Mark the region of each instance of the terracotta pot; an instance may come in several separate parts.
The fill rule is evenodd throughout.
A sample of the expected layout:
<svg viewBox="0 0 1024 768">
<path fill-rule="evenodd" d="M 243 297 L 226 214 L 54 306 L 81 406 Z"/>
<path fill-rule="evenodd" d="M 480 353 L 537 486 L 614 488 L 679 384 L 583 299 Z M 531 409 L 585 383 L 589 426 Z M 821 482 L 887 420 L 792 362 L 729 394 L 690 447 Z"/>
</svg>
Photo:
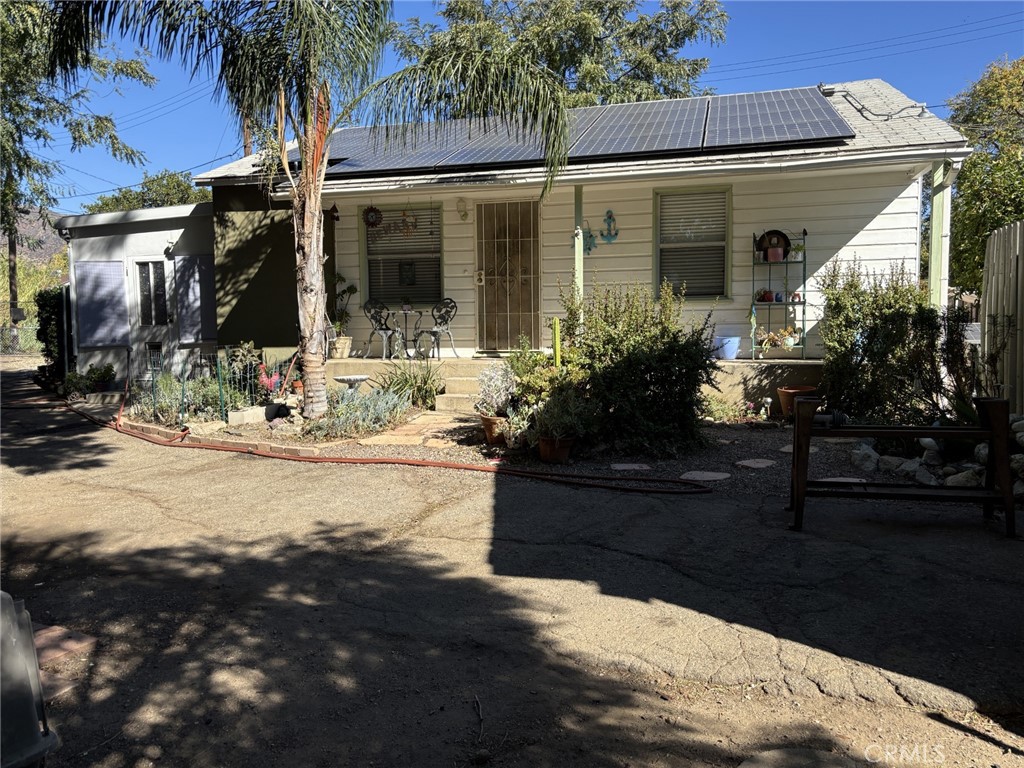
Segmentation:
<svg viewBox="0 0 1024 768">
<path fill-rule="evenodd" d="M 292 384 L 292 389 L 293 393 L 299 396 L 302 396 L 304 392 L 304 386 L 301 380 L 295 380 Z"/>
<path fill-rule="evenodd" d="M 784 261 L 784 249 L 780 247 L 767 249 L 767 261 L 776 263 Z"/>
<path fill-rule="evenodd" d="M 563 464 L 567 462 L 574 442 L 574 438 L 562 438 L 540 437 L 538 442 L 539 458 L 543 461 L 547 463 Z"/>
<path fill-rule="evenodd" d="M 486 416 L 481 414 L 480 416 L 484 431 L 486 441 L 488 445 L 496 445 L 505 444 L 505 438 L 502 429 L 504 421 L 504 417 L 494 416 Z"/>
<path fill-rule="evenodd" d="M 795 385 L 777 388 L 777 392 L 781 408 L 782 414 L 785 418 L 789 418 L 792 414 L 793 410 L 793 405 L 795 397 L 803 395 L 809 395 L 816 392 L 816 387 L 805 385 Z"/>
</svg>

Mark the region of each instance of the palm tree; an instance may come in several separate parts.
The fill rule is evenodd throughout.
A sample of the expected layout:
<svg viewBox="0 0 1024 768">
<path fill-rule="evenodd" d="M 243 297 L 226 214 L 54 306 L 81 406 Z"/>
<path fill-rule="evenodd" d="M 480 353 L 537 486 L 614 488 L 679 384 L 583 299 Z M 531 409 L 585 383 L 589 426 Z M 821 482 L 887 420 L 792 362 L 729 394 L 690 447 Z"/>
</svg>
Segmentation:
<svg viewBox="0 0 1024 768">
<path fill-rule="evenodd" d="M 407 134 L 392 127 L 473 114 L 483 124 L 498 121 L 521 136 L 539 135 L 544 143 L 547 172 L 546 193 L 567 157 L 568 119 L 563 88 L 552 73 L 521 60 L 509 61 L 492 51 L 467 50 L 428 57 L 386 78 L 374 81 L 391 28 L 391 0 L 223 0 L 205 5 L 199 0 L 57 0 L 51 72 L 69 79 L 88 61 L 101 34 L 115 30 L 165 58 L 178 57 L 194 74 L 206 70 L 214 76 L 219 95 L 227 98 L 242 119 L 276 130 L 281 172 L 291 195 L 295 241 L 300 352 L 304 378 L 303 415 L 312 419 L 326 413 L 326 289 L 324 281 L 322 193 L 330 135 L 337 126 L 356 120 L 393 128 L 383 131 L 384 141 L 407 140 Z M 298 164 L 289 164 L 288 148 L 297 153 Z"/>
</svg>

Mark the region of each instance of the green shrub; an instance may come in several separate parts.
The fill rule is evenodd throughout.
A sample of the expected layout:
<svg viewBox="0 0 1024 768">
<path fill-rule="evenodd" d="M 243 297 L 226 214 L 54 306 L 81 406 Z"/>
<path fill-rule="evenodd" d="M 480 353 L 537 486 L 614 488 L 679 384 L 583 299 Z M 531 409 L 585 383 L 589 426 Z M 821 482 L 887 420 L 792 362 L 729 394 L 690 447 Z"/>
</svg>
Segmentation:
<svg viewBox="0 0 1024 768">
<path fill-rule="evenodd" d="M 341 388 L 328 390 L 328 412 L 324 417 L 306 422 L 304 429 L 305 434 L 319 440 L 355 437 L 381 432 L 398 424 L 411 406 L 409 395 L 386 389 L 375 389 L 364 395 Z"/>
<path fill-rule="evenodd" d="M 825 351 L 822 372 L 823 394 L 829 406 L 840 410 L 859 422 L 886 424 L 911 423 L 930 423 L 939 416 L 942 385 L 939 346 L 943 323 L 938 311 L 928 305 L 928 297 L 905 267 L 895 268 L 885 275 L 868 275 L 855 263 L 844 268 L 834 264 L 825 271 L 819 282 L 825 303 L 820 335 Z"/>
<path fill-rule="evenodd" d="M 433 409 L 436 403 L 436 395 L 444 388 L 439 371 L 429 360 L 421 362 L 406 360 L 395 363 L 388 363 L 384 370 L 374 381 L 380 388 L 392 391 L 400 395 L 407 396 L 413 406 L 426 409 Z"/>
<path fill-rule="evenodd" d="M 713 329 L 709 313 L 685 321 L 683 294 L 677 294 L 665 283 L 657 295 L 647 286 L 595 286 L 591 294 L 583 298 L 575 291 L 562 291 L 561 299 L 565 315 L 565 354 L 567 377 L 578 385 L 600 417 L 595 429 L 597 438 L 626 450 L 651 454 L 674 454 L 703 442 L 700 427 L 704 403 L 702 385 L 714 386 Z"/>
<path fill-rule="evenodd" d="M 62 376 L 67 366 L 63 338 L 63 289 L 59 286 L 38 291 L 35 297 L 38 320 L 38 326 L 35 336 L 42 346 L 42 353 L 51 371 L 51 376 Z"/>
</svg>

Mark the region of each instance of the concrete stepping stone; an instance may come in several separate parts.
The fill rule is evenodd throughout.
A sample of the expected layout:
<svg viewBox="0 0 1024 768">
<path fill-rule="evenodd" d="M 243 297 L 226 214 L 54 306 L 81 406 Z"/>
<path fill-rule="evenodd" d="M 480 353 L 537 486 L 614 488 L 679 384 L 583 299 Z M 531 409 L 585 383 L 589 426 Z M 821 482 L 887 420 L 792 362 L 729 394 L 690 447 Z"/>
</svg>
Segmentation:
<svg viewBox="0 0 1024 768">
<path fill-rule="evenodd" d="M 70 655 L 88 653 L 95 647 L 96 639 L 59 626 L 51 626 L 37 631 L 34 636 L 34 640 L 39 664 L 42 665 L 54 662 Z"/>
<path fill-rule="evenodd" d="M 611 464 L 609 469 L 616 471 L 646 471 L 651 469 L 650 465 L 639 463 L 635 464 L 623 463 L 618 464 Z"/>
<path fill-rule="evenodd" d="M 776 465 L 776 461 L 765 459 L 756 458 L 754 459 L 750 459 L 738 461 L 734 465 L 738 467 L 753 469 L 765 469 Z"/>
<path fill-rule="evenodd" d="M 400 435 L 389 432 L 359 440 L 358 444 L 363 446 L 380 445 L 420 445 L 423 441 L 423 436 L 419 434 Z"/>
<path fill-rule="evenodd" d="M 777 449 L 782 453 L 792 454 L 793 448 L 792 444 L 788 444 Z M 819 447 L 811 446 L 809 448 L 809 453 L 815 453 L 819 451 Z"/>
<path fill-rule="evenodd" d="M 701 482 L 725 480 L 732 476 L 730 473 L 701 471 L 688 471 L 680 476 L 680 479 Z"/>
</svg>

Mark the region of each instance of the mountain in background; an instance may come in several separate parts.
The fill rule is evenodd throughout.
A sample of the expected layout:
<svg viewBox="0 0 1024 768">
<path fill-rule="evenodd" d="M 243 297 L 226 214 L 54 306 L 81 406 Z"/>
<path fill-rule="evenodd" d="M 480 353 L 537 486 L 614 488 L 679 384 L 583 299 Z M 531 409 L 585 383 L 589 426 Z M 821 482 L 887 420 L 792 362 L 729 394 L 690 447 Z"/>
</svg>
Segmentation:
<svg viewBox="0 0 1024 768">
<path fill-rule="evenodd" d="M 18 246 L 18 259 L 42 264 L 47 262 L 53 255 L 65 249 L 67 244 L 52 226 L 52 222 L 60 217 L 50 212 L 44 211 L 40 217 L 40 209 L 35 208 L 19 215 L 18 228 L 20 240 Z M 6 238 L 1 238 L 0 243 L 0 252 L 6 256 L 8 250 Z"/>
</svg>

